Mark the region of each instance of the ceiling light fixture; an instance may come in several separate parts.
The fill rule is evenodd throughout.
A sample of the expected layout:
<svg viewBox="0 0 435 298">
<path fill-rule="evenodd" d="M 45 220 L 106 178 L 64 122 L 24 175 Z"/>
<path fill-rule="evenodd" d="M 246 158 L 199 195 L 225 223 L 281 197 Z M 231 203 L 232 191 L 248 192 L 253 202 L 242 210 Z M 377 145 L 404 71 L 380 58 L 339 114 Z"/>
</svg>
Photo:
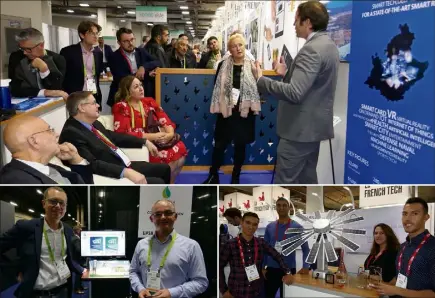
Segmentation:
<svg viewBox="0 0 435 298">
<path fill-rule="evenodd" d="M 28 209 L 29 212 L 33 213 L 36 212 L 32 209 Z"/>
<path fill-rule="evenodd" d="M 91 14 L 90 18 L 91 17 L 94 18 L 98 16 L 95 14 Z"/>
<path fill-rule="evenodd" d="M 123 20 L 123 19 L 119 21 L 122 23 L 126 22 L 126 20 Z"/>
<path fill-rule="evenodd" d="M 192 24 L 192 21 L 186 21 L 186 24 Z"/>
<path fill-rule="evenodd" d="M 188 9 L 188 6 L 180 6 L 180 9 L 184 10 Z"/>
<path fill-rule="evenodd" d="M 74 10 L 72 10 L 68 9 L 67 12 L 70 13 L 74 13 Z"/>
<path fill-rule="evenodd" d="M 127 14 L 132 14 L 132 15 L 137 13 L 134 11 L 127 11 Z"/>
<path fill-rule="evenodd" d="M 41 217 L 45 217 L 45 215 L 44 214 L 40 214 Z"/>
<path fill-rule="evenodd" d="M 155 26 L 151 23 L 147 23 L 147 26 Z"/>
<path fill-rule="evenodd" d="M 188 15 L 191 13 L 188 11 L 182 11 L 182 14 L 184 15 Z"/>
<path fill-rule="evenodd" d="M 39 189 L 37 189 L 36 192 L 41 195 L 44 193 Z"/>
<path fill-rule="evenodd" d="M 120 7 L 122 6 L 117 6 L 118 9 L 122 8 Z"/>
<path fill-rule="evenodd" d="M 97 205 L 100 207 L 104 206 L 100 203 Z"/>
<path fill-rule="evenodd" d="M 14 206 L 18 207 L 18 204 L 14 203 L 16 202 L 10 201 L 10 204 Z"/>
<path fill-rule="evenodd" d="M 85 3 L 80 3 L 79 5 L 82 7 L 89 7 L 89 4 Z"/>
</svg>

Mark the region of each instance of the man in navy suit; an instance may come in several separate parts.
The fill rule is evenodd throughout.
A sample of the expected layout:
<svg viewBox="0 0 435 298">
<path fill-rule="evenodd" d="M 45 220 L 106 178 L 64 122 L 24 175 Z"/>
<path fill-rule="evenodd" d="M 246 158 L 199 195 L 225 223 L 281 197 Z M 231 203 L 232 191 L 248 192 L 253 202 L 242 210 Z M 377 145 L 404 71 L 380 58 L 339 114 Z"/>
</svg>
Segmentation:
<svg viewBox="0 0 435 298">
<path fill-rule="evenodd" d="M 118 90 L 121 79 L 129 75 L 134 75 L 142 82 L 149 80 L 149 76 L 154 76 L 155 74 L 151 73 L 156 67 L 161 66 L 159 61 L 155 59 L 143 48 L 136 48 L 135 43 L 136 39 L 131 29 L 125 28 L 120 28 L 116 34 L 119 46 L 121 46 L 112 54 L 109 64 L 113 77 L 107 103 L 110 107 L 115 103 L 114 100 L 115 95 Z M 151 96 L 145 89 L 145 93 L 147 96 Z M 145 87 L 147 84 L 143 83 Z"/>
<path fill-rule="evenodd" d="M 113 53 L 111 46 L 104 44 L 104 40 L 103 36 L 98 38 L 98 42 L 99 46 L 95 48 L 103 53 L 103 68 L 105 71 L 108 66 L 109 68 L 109 63 L 111 56 Z"/>
<path fill-rule="evenodd" d="M 66 72 L 63 84 L 63 90 L 69 94 L 78 91 L 91 91 L 99 104 L 101 105 L 102 97 L 99 82 L 100 75 L 103 70 L 103 56 L 102 51 L 94 50 L 94 46 L 97 45 L 97 39 L 101 31 L 101 26 L 91 21 L 82 21 L 78 27 L 78 31 L 81 42 L 66 47 L 61 50 L 60 53 L 66 60 Z"/>
<path fill-rule="evenodd" d="M 45 217 L 28 220 L 20 220 L 13 227 L 0 237 L 0 253 L 2 254 L 11 249 L 16 249 L 19 257 L 20 277 L 21 282 L 14 294 L 18 298 L 66 298 L 71 297 L 71 273 L 74 272 L 83 276 L 87 274 L 87 270 L 76 263 L 72 261 L 71 246 L 71 240 L 73 233 L 72 228 L 60 221 L 66 213 L 67 200 L 67 196 L 64 190 L 58 187 L 50 187 L 44 193 L 42 203 L 45 213 Z"/>
</svg>

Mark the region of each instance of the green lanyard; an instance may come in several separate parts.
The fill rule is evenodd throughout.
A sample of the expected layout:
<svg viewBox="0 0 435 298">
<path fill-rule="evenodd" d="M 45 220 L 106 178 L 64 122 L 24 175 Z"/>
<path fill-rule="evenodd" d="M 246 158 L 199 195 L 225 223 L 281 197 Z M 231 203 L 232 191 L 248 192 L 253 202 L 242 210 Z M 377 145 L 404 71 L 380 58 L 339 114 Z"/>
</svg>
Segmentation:
<svg viewBox="0 0 435 298">
<path fill-rule="evenodd" d="M 186 69 L 186 58 L 184 56 L 184 69 Z"/>
<path fill-rule="evenodd" d="M 176 237 L 177 236 L 175 230 L 171 241 L 160 263 L 159 272 L 163 267 L 166 261 L 168 255 L 174 244 Z M 151 259 L 152 243 L 152 237 L 149 241 L 149 246 L 147 262 L 148 270 L 149 272 L 151 269 Z"/>
<path fill-rule="evenodd" d="M 57 263 L 55 262 L 54 253 L 51 247 L 50 243 L 48 239 L 47 233 L 45 227 L 43 230 L 44 237 L 46 242 L 46 244 L 48 248 L 50 259 L 52 262 L 53 263 Z M 65 255 L 65 239 L 63 233 L 61 233 L 62 237 L 61 254 L 62 257 L 66 256 Z"/>
</svg>

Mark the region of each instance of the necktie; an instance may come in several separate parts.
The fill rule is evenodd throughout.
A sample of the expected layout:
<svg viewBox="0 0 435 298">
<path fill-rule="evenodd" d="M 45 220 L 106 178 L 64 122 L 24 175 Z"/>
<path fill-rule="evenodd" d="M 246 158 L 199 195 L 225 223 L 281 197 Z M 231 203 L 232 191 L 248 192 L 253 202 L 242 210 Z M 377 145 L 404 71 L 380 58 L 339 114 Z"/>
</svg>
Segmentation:
<svg viewBox="0 0 435 298">
<path fill-rule="evenodd" d="M 49 167 L 49 173 L 48 177 L 53 180 L 59 184 L 71 184 L 71 183 L 68 179 L 64 177 L 55 169 L 51 167 Z"/>
</svg>

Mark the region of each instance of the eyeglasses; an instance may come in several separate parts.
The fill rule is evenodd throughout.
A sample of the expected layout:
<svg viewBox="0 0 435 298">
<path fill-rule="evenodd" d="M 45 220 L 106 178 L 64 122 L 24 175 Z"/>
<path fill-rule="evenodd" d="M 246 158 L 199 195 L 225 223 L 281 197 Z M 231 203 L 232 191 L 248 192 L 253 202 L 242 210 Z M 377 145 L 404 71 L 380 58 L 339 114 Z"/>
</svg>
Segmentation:
<svg viewBox="0 0 435 298">
<path fill-rule="evenodd" d="M 93 100 L 95 101 L 89 102 L 85 102 L 80 104 L 86 105 L 87 104 L 92 105 L 96 105 L 97 103 L 97 101 Z"/>
<path fill-rule="evenodd" d="M 88 34 L 95 37 L 99 37 L 100 36 L 100 32 L 98 32 L 88 31 L 87 34 Z"/>
<path fill-rule="evenodd" d="M 27 53 L 31 53 L 33 49 L 34 49 L 40 45 L 42 44 L 40 43 L 36 44 L 35 46 L 28 48 L 23 47 L 19 47 L 20 50 Z"/>
<path fill-rule="evenodd" d="M 37 134 L 48 132 L 53 133 L 51 134 L 55 133 L 55 129 L 50 127 L 48 129 L 34 133 L 30 136 L 33 136 Z"/>
<path fill-rule="evenodd" d="M 123 44 L 129 43 L 134 44 L 134 43 L 136 39 L 137 38 L 133 38 L 129 40 L 125 40 L 121 41 Z"/>
<path fill-rule="evenodd" d="M 164 217 L 169 217 L 175 214 L 175 212 L 168 210 L 167 211 L 161 212 L 157 212 L 152 214 L 153 216 L 157 218 L 161 218 L 163 214 L 164 215 L 166 216 Z"/>
<path fill-rule="evenodd" d="M 63 208 L 67 206 L 67 204 L 64 200 L 54 199 L 47 199 L 45 200 L 50 206 L 54 207 L 58 205 L 59 203 L 59 206 Z"/>
</svg>

